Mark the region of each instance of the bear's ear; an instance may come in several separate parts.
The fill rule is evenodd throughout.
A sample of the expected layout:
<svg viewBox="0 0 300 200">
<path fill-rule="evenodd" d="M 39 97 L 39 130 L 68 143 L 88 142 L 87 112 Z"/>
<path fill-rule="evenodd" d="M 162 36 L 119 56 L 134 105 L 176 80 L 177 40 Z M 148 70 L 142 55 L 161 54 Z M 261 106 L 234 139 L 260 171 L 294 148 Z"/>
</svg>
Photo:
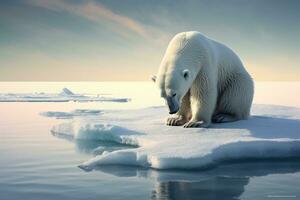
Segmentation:
<svg viewBox="0 0 300 200">
<path fill-rule="evenodd" d="M 182 72 L 184 78 L 187 79 L 188 79 L 189 75 L 190 75 L 190 71 L 188 69 L 184 69 Z"/>
<path fill-rule="evenodd" d="M 154 82 L 156 82 L 157 77 L 154 75 L 151 77 L 151 80 Z"/>
</svg>

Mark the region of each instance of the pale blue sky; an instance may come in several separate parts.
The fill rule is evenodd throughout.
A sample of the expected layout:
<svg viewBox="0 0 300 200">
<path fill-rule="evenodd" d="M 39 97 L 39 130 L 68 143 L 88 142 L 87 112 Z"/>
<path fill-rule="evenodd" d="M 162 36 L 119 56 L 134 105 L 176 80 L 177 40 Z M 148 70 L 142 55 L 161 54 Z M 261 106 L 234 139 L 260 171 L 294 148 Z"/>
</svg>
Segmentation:
<svg viewBox="0 0 300 200">
<path fill-rule="evenodd" d="M 150 75 L 156 72 L 168 42 L 176 33 L 184 31 L 197 30 L 228 45 L 237 52 L 248 69 L 256 80 L 300 80 L 300 41 L 299 37 L 300 33 L 300 1 L 294 0 L 191 0 L 184 1 L 172 0 L 159 1 L 149 0 L 109 0 L 103 1 L 63 0 L 1 0 L 0 8 L 0 80 L 23 81 L 21 80 L 68 81 L 90 80 L 94 81 L 115 80 L 147 80 Z"/>
</svg>

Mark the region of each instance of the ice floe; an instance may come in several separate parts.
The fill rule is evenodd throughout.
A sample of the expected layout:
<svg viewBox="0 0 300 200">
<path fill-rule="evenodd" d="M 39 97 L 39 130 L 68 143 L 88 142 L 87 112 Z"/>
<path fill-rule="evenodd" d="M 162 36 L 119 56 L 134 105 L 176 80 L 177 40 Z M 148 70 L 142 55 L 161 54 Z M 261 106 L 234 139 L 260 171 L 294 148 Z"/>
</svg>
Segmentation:
<svg viewBox="0 0 300 200">
<path fill-rule="evenodd" d="M 4 93 L 0 94 L 0 102 L 67 102 L 71 101 L 82 102 L 107 102 L 105 101 L 114 102 L 127 102 L 131 100 L 128 98 L 119 98 L 102 95 L 95 95 L 77 94 L 73 93 L 70 89 L 66 88 L 63 88 L 61 92 L 56 94 L 40 92 L 41 93 Z"/>
<path fill-rule="evenodd" d="M 109 165 L 126 165 L 139 166 L 149 168 L 163 169 L 178 168 L 182 169 L 201 168 L 211 166 L 227 161 L 245 159 L 270 159 L 300 157 L 300 109 L 290 107 L 266 105 L 254 105 L 252 111 L 252 117 L 248 120 L 244 120 L 231 123 L 213 124 L 210 128 L 204 129 L 186 129 L 182 127 L 171 127 L 165 125 L 165 120 L 168 116 L 167 111 L 164 107 L 156 107 L 132 110 L 112 111 L 106 111 L 102 114 L 95 117 L 91 115 L 77 118 L 70 123 L 64 123 L 53 127 L 52 133 L 59 137 L 63 136 L 72 138 L 74 140 L 95 140 L 106 141 L 137 146 L 136 148 L 123 149 L 109 152 L 105 151 L 99 147 L 99 152 L 105 152 L 81 164 L 79 167 L 85 170 L 91 170 L 98 166 Z"/>
<path fill-rule="evenodd" d="M 48 117 L 54 117 L 58 119 L 67 119 L 75 117 L 82 116 L 98 115 L 102 113 L 102 111 L 101 110 L 85 109 L 77 109 L 70 112 L 54 111 L 41 112 L 40 114 L 43 116 Z"/>
</svg>

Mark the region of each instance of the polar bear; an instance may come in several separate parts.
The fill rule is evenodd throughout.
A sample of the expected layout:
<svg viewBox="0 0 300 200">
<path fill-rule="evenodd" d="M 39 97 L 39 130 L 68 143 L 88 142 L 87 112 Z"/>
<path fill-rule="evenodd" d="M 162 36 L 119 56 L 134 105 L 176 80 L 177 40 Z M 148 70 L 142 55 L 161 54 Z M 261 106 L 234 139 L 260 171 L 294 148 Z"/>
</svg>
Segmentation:
<svg viewBox="0 0 300 200">
<path fill-rule="evenodd" d="M 157 76 L 153 76 L 152 79 L 160 89 L 160 95 L 165 99 L 168 106 L 170 114 L 176 114 L 176 116 L 167 119 L 167 125 L 174 126 L 179 126 L 184 125 L 185 128 L 196 127 L 209 127 L 212 122 L 216 123 L 229 122 L 248 118 L 253 98 L 254 90 L 253 80 L 244 67 L 238 56 L 229 48 L 223 44 L 211 39 L 196 31 L 178 33 L 170 42 L 160 65 Z"/>
</svg>

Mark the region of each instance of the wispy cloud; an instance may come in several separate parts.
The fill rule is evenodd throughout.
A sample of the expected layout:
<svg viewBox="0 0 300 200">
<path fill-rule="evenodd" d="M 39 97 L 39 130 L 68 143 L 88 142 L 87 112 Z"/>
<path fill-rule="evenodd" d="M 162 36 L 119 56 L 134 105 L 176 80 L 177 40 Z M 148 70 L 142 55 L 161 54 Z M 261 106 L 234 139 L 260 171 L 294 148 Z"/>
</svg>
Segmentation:
<svg viewBox="0 0 300 200">
<path fill-rule="evenodd" d="M 117 14 L 110 9 L 97 2 L 93 1 L 85 1 L 82 3 L 71 3 L 71 1 L 55 0 L 28 0 L 33 5 L 55 11 L 64 11 L 75 15 L 80 16 L 86 19 L 100 24 L 107 23 L 111 23 L 120 28 L 124 31 L 130 31 L 139 35 L 145 38 L 151 37 L 149 30 L 146 30 L 146 27 L 137 21 L 127 16 Z"/>
</svg>

